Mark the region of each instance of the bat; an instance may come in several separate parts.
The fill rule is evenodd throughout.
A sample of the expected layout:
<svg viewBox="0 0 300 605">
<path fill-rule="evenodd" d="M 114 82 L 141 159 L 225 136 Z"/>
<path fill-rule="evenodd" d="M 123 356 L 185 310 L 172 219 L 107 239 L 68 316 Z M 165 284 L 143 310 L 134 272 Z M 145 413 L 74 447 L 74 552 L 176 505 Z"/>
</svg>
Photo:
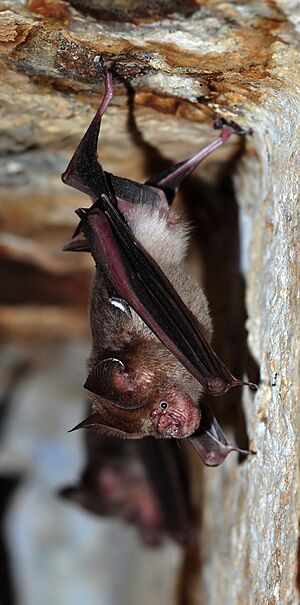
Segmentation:
<svg viewBox="0 0 300 605">
<path fill-rule="evenodd" d="M 106 91 L 101 104 L 62 177 L 63 182 L 89 195 L 93 203 L 91 207 L 77 210 L 80 221 L 72 240 L 63 249 L 69 251 L 89 251 L 95 260 L 96 272 L 92 287 L 90 306 L 92 349 L 89 361 L 89 374 L 84 386 L 90 393 L 93 413 L 75 428 L 95 427 L 99 433 L 127 438 L 141 438 L 147 436 L 185 438 L 192 437 L 191 442 L 207 465 L 218 465 L 235 447 L 228 444 L 221 429 L 205 403 L 198 400 L 206 394 L 217 396 L 238 385 L 257 386 L 235 378 L 211 347 L 212 325 L 205 293 L 186 272 L 183 266 L 189 230 L 171 206 L 179 185 L 205 157 L 228 140 L 234 130 L 232 126 L 224 126 L 220 135 L 211 143 L 188 158 L 142 184 L 105 172 L 98 160 L 97 145 L 102 117 L 113 95 L 111 72 L 106 75 Z"/>
<path fill-rule="evenodd" d="M 98 436 L 89 431 L 86 442 L 87 460 L 78 484 L 61 489 L 60 495 L 99 516 L 110 517 L 118 517 L 136 526 L 143 541 L 150 546 L 159 546 L 167 536 L 183 546 L 191 546 L 195 544 L 195 535 L 194 512 L 191 502 L 188 482 L 187 462 L 183 448 L 179 448 L 175 440 L 159 440 L 150 437 L 138 440 L 121 440 L 114 437 Z"/>
</svg>

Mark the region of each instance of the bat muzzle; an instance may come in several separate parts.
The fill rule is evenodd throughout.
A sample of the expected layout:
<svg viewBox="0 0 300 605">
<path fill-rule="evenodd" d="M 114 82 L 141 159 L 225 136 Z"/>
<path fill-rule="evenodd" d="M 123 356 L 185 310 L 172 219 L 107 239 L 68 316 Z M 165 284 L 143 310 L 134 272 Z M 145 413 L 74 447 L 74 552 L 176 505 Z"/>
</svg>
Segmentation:
<svg viewBox="0 0 300 605">
<path fill-rule="evenodd" d="M 157 431 L 159 437 L 186 438 L 193 434 L 199 426 L 200 422 L 200 410 L 196 406 L 189 410 L 188 415 L 182 413 L 176 410 L 176 411 L 161 412 L 155 416 L 156 431 Z"/>
</svg>

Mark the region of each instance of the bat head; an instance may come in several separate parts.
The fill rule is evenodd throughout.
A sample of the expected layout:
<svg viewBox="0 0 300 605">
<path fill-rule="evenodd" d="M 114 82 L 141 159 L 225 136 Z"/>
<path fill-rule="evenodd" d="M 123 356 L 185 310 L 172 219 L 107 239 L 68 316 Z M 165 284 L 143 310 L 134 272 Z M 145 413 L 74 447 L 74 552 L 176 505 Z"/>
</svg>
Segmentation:
<svg viewBox="0 0 300 605">
<path fill-rule="evenodd" d="M 196 390 L 192 378 L 181 375 L 186 372 L 166 349 L 156 342 L 148 347 L 143 346 L 143 354 L 140 349 L 135 347 L 124 355 L 122 361 L 116 357 L 107 358 L 97 363 L 93 366 L 84 386 L 92 393 L 91 398 L 93 408 L 99 418 L 103 417 L 103 424 L 107 425 L 109 418 L 109 426 L 124 433 L 132 437 L 143 437 L 147 436 L 184 438 L 193 434 L 200 424 L 200 409 L 197 403 L 199 392 L 198 384 Z"/>
<path fill-rule="evenodd" d="M 188 394 L 184 392 L 182 388 L 175 386 L 171 386 L 164 390 L 163 397 L 158 395 L 153 402 L 152 409 L 150 415 L 152 421 L 154 434 L 159 437 L 164 437 L 184 438 L 189 436 L 195 432 L 200 423 L 200 409 L 194 402 Z"/>
</svg>

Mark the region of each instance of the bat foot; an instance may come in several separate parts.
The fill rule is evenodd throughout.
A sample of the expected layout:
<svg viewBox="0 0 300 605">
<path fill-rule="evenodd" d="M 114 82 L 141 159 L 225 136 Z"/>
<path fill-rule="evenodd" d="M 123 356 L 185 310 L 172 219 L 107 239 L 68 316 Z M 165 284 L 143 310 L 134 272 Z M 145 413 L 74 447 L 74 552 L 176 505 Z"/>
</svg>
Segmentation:
<svg viewBox="0 0 300 605">
<path fill-rule="evenodd" d="M 243 382 L 241 383 L 243 386 L 247 386 L 254 390 L 258 391 L 259 387 L 260 386 L 256 384 L 251 382 Z"/>
<path fill-rule="evenodd" d="M 238 125 L 235 121 L 231 120 L 227 120 L 227 119 L 223 117 L 218 119 L 214 122 L 213 128 L 217 129 L 230 128 L 235 133 L 241 135 L 250 134 L 250 136 L 253 132 L 252 128 L 246 129 Z"/>
<path fill-rule="evenodd" d="M 93 60 L 93 64 L 97 67 L 99 66 L 106 74 L 109 71 L 111 71 L 114 65 L 114 61 L 113 60 L 105 59 L 100 55 L 96 55 Z"/>
</svg>

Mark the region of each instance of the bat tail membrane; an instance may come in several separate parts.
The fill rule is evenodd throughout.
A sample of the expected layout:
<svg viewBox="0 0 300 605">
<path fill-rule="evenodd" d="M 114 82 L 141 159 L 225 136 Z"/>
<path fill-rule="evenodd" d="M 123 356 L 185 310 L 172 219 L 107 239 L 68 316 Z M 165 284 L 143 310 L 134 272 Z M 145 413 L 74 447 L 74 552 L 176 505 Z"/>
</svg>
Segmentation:
<svg viewBox="0 0 300 605">
<path fill-rule="evenodd" d="M 94 202 L 99 198 L 101 191 L 103 191 L 104 181 L 103 171 L 98 161 L 97 150 L 97 145 L 102 117 L 113 95 L 112 78 L 112 74 L 107 71 L 105 81 L 105 94 L 98 110 L 95 116 L 81 141 L 78 146 L 66 170 L 62 175 L 62 181 L 66 184 L 79 190 L 84 193 L 88 194 Z"/>
<path fill-rule="evenodd" d="M 236 451 L 245 455 L 254 454 L 250 451 L 240 449 L 235 446 L 228 444 L 225 436 L 221 428 L 216 419 L 212 414 L 209 408 L 205 402 L 201 402 L 201 422 L 200 427 L 189 439 L 189 441 L 200 456 L 204 464 L 208 466 L 217 466 L 221 464 L 231 451 Z"/>
<path fill-rule="evenodd" d="M 228 140 L 234 132 L 233 127 L 225 126 L 219 136 L 213 141 L 185 160 L 177 163 L 167 170 L 149 179 L 146 184 L 159 188 L 163 190 L 169 202 L 172 203 L 177 190 L 184 179 L 207 157 L 216 149 Z"/>
</svg>

